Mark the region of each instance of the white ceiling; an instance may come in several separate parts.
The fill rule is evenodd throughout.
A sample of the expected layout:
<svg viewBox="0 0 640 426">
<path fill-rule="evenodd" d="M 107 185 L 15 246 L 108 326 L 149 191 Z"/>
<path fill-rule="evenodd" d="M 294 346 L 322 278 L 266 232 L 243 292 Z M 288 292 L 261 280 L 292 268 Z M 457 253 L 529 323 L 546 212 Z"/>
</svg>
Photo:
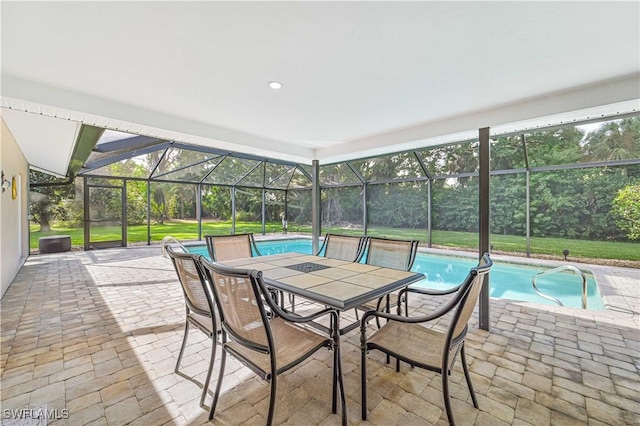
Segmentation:
<svg viewBox="0 0 640 426">
<path fill-rule="evenodd" d="M 73 121 L 57 119 L 53 117 L 39 115 L 15 110 L 3 109 L 2 118 L 11 131 L 14 138 L 18 143 L 23 153 L 31 165 L 43 171 L 60 176 L 65 176 L 73 151 L 74 143 L 77 138 L 80 126 L 77 122 Z"/>
<path fill-rule="evenodd" d="M 306 163 L 316 158 L 323 163 L 406 149 L 473 136 L 480 127 L 490 126 L 496 133 L 637 110 L 640 97 L 640 2 L 617 2 L 12 2 L 2 1 L 2 107 L 131 132 Z M 276 92 L 266 84 L 275 79 L 285 86 Z"/>
</svg>

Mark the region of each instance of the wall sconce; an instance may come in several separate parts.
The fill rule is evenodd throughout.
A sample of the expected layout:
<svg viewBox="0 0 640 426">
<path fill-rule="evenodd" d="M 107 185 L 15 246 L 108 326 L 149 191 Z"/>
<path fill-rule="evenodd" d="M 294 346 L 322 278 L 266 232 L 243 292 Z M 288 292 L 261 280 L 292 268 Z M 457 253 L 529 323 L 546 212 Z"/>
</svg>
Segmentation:
<svg viewBox="0 0 640 426">
<path fill-rule="evenodd" d="M 3 194 L 10 186 L 11 188 L 11 183 L 9 180 L 5 179 L 5 174 L 3 170 L 1 173 L 1 185 Z"/>
</svg>

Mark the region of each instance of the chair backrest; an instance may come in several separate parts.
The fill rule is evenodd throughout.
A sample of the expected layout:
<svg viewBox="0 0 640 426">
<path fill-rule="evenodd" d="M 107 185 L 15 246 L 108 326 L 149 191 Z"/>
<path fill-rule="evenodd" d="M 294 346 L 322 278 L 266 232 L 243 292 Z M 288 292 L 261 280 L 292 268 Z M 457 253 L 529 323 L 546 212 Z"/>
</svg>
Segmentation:
<svg viewBox="0 0 640 426">
<path fill-rule="evenodd" d="M 458 291 L 459 295 L 459 303 L 451 322 L 450 327 L 449 335 L 451 339 L 457 339 L 464 333 L 479 297 L 484 281 L 485 276 L 490 270 L 492 266 L 492 261 L 487 253 L 481 259 L 477 267 L 472 268 L 466 278 L 465 281 Z"/>
<path fill-rule="evenodd" d="M 351 236 L 327 233 L 323 244 L 324 252 L 324 256 L 328 258 L 353 262 L 361 259 L 364 249 L 366 237 L 360 236 Z M 323 251 L 322 247 L 319 253 Z"/>
<path fill-rule="evenodd" d="M 369 239 L 365 263 L 376 266 L 385 267 L 401 270 L 409 271 L 413 265 L 416 256 L 419 240 L 405 240 L 382 238 L 378 238 L 370 237 Z"/>
<path fill-rule="evenodd" d="M 218 308 L 220 318 L 224 331 L 230 334 L 234 340 L 245 346 L 265 353 L 269 351 L 273 341 L 266 311 L 262 302 L 263 287 L 262 282 L 262 273 L 258 271 L 233 268 L 210 262 L 202 257 L 201 263 L 206 274 L 211 283 Z"/>
<path fill-rule="evenodd" d="M 182 287 L 186 303 L 190 310 L 204 316 L 211 317 L 214 315 L 214 305 L 213 294 L 209 289 L 199 262 L 199 255 L 188 253 L 182 253 L 174 251 L 170 246 L 166 246 L 166 251 L 172 261 Z"/>
<path fill-rule="evenodd" d="M 209 255 L 212 261 L 219 262 L 243 258 L 252 257 L 254 250 L 259 255 L 252 233 L 241 233 L 243 234 L 225 235 L 205 235 L 205 238 Z"/>
</svg>

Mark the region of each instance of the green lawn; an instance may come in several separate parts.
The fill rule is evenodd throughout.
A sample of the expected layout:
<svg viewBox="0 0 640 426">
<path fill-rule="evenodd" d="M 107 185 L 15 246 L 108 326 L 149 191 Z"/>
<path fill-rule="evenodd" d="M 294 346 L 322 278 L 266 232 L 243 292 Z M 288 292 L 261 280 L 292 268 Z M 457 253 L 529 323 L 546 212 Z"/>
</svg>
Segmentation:
<svg viewBox="0 0 640 426">
<path fill-rule="evenodd" d="M 198 240 L 198 226 L 196 221 L 172 221 L 161 224 L 151 224 L 151 241 L 160 241 L 167 235 L 173 236 L 179 240 Z M 83 246 L 84 238 L 84 228 L 53 227 L 51 231 L 39 232 L 39 225 L 31 225 L 30 231 L 30 248 L 38 248 L 38 239 L 45 236 L 65 234 L 71 236 L 72 246 Z M 92 229 L 92 241 L 109 241 L 121 239 L 121 226 L 111 226 Z M 223 222 L 208 222 L 202 224 L 202 234 L 231 234 L 231 221 Z M 127 228 L 127 240 L 129 244 L 147 241 L 147 225 L 134 225 Z M 258 234 L 262 233 L 262 223 L 250 222 L 236 222 L 236 233 L 251 232 Z M 281 223 L 268 223 L 266 227 L 267 233 L 280 232 L 282 228 Z"/>
<path fill-rule="evenodd" d="M 531 237 L 531 252 L 535 254 L 561 256 L 564 249 L 568 249 L 570 253 L 569 258 L 595 258 L 640 261 L 640 244 L 636 243 L 576 240 L 571 239 Z M 198 234 L 197 221 L 169 221 L 161 225 L 155 223 L 151 227 L 151 241 L 160 241 L 165 235 L 171 235 L 180 240 L 197 240 Z M 432 239 L 433 245 L 474 249 L 478 248 L 478 233 L 447 231 L 433 231 Z M 30 248 L 38 248 L 38 239 L 43 236 L 62 234 L 70 235 L 74 246 L 83 246 L 83 229 L 58 227 L 48 232 L 40 232 L 37 225 L 31 226 Z M 494 250 L 503 252 L 522 253 L 526 252 L 526 239 L 520 236 L 500 235 L 492 235 L 491 240 Z M 424 242 L 427 236 L 424 230 L 371 227 L 367 235 L 409 239 L 419 239 Z M 96 228 L 91 239 L 97 241 L 120 240 L 120 226 Z M 231 230 L 231 221 L 207 222 L 202 225 L 202 234 L 229 234 Z M 146 242 L 148 226 L 144 225 L 128 226 L 128 244 Z M 261 222 L 236 222 L 236 232 L 252 232 L 256 234 L 262 234 Z M 358 235 L 363 231 L 356 229 L 330 228 L 322 231 Z M 311 233 L 311 227 L 290 224 L 289 232 Z M 278 221 L 266 225 L 267 234 L 281 231 L 282 226 Z"/>
</svg>

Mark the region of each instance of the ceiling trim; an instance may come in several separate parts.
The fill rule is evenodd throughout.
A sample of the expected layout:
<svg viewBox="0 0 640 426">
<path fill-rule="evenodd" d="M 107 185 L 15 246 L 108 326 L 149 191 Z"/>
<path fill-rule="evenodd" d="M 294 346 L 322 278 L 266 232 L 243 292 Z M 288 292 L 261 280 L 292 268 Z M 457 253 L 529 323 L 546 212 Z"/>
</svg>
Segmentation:
<svg viewBox="0 0 640 426">
<path fill-rule="evenodd" d="M 10 76 L 2 75 L 2 98 L 16 102 L 26 101 L 45 106 L 67 110 L 62 114 L 71 112 L 76 115 L 72 119 L 85 124 L 98 125 L 97 121 L 107 122 L 103 127 L 130 133 L 129 128 L 143 126 L 143 129 L 133 132 L 145 136 L 144 130 L 152 132 L 159 129 L 164 132 L 163 139 L 199 144 L 226 150 L 244 152 L 266 157 L 273 157 L 275 152 L 280 159 L 297 162 L 310 163 L 314 156 L 314 150 L 237 131 L 226 129 L 184 118 L 139 108 L 86 95 L 81 93 L 65 90 Z M 185 138 L 185 134 L 194 136 L 196 140 Z M 146 135 L 156 137 L 156 133 Z"/>
<path fill-rule="evenodd" d="M 624 77 L 548 94 L 495 108 L 427 123 L 319 149 L 306 148 L 209 125 L 204 123 L 129 106 L 8 76 L 2 76 L 3 96 L 3 106 L 18 106 L 23 110 L 81 123 L 201 146 L 206 150 L 217 149 L 298 163 L 309 164 L 315 159 L 325 164 L 376 156 L 477 138 L 479 128 L 490 127 L 493 135 L 540 129 L 550 126 L 592 119 L 596 116 L 611 116 L 636 111 L 640 108 L 640 73 L 634 73 Z"/>
<path fill-rule="evenodd" d="M 596 84 L 550 94 L 493 109 L 451 118 L 357 140 L 317 150 L 316 155 L 324 163 L 333 163 L 357 158 L 378 156 L 391 152 L 387 147 L 394 146 L 393 151 L 405 151 L 452 142 L 464 141 L 478 137 L 478 129 L 490 126 L 492 134 L 528 130 L 561 124 L 562 119 L 567 123 L 592 119 L 594 114 L 611 116 L 640 110 L 640 73 L 635 73 L 619 79 L 605 81 Z"/>
</svg>

